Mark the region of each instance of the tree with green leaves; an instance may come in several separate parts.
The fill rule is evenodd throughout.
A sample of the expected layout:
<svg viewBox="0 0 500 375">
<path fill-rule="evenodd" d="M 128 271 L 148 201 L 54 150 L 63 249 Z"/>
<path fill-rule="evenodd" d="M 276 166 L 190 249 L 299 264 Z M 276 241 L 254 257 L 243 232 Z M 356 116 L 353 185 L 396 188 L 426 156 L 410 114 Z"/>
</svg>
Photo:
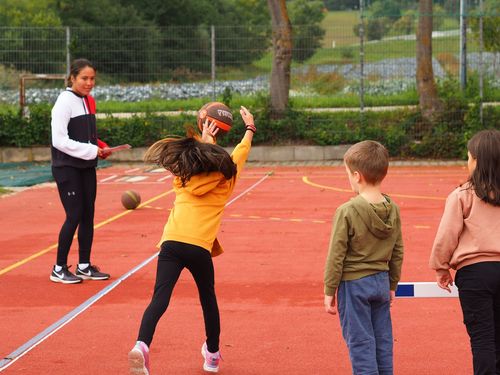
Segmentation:
<svg viewBox="0 0 500 375">
<path fill-rule="evenodd" d="M 496 0 L 487 0 L 484 2 L 483 23 L 483 35 L 484 47 L 486 51 L 496 52 L 500 51 L 500 3 Z M 479 26 L 480 15 L 479 10 L 476 10 L 472 15 L 470 22 L 473 33 L 476 40 L 479 40 L 480 34 Z"/>
<path fill-rule="evenodd" d="M 159 0 L 153 0 L 146 2 L 139 0 L 121 0 L 127 4 L 135 6 L 143 17 L 154 22 L 160 28 L 162 35 L 161 48 L 164 54 L 163 63 L 165 68 L 173 72 L 183 69 L 187 72 L 206 74 L 210 72 L 211 54 L 211 25 L 215 29 L 216 62 L 217 66 L 238 66 L 249 64 L 264 54 L 270 46 L 270 19 L 265 0 L 173 0 L 169 1 Z"/>
<path fill-rule="evenodd" d="M 292 0 L 287 3 L 290 19 L 294 27 L 293 42 L 293 58 L 295 61 L 302 62 L 310 58 L 321 45 L 322 39 L 326 31 L 321 27 L 321 23 L 325 15 L 323 11 L 323 5 L 322 1 L 301 0 Z"/>
<path fill-rule="evenodd" d="M 94 62 L 100 74 L 111 75 L 117 78 L 135 81 L 146 81 L 156 79 L 161 71 L 155 63 L 155 49 L 158 45 L 159 34 L 156 26 L 150 21 L 144 19 L 133 6 L 116 6 L 114 0 L 57 0 L 56 9 L 64 25 L 70 27 L 71 33 L 71 43 L 70 50 L 72 58 L 84 57 Z"/>
<path fill-rule="evenodd" d="M 359 8 L 359 0 L 324 0 L 324 5 L 327 9 L 331 11 L 342 10 L 354 10 Z"/>
<path fill-rule="evenodd" d="M 32 0 L 2 0 L 0 3 L 0 25 L 8 27 L 45 27 L 62 26 L 61 21 L 55 9 L 56 0 L 40 0 L 36 1 Z"/>
<path fill-rule="evenodd" d="M 62 22 L 54 8 L 55 0 L 1 0 L 0 5 L 0 24 L 8 28 L 0 28 L 0 38 L 2 42 L 0 46 L 0 59 L 5 64 L 20 71 L 36 73 L 59 73 L 63 67 L 60 62 L 64 60 L 64 31 L 61 27 Z M 36 27 L 36 29 L 26 27 Z"/>
</svg>

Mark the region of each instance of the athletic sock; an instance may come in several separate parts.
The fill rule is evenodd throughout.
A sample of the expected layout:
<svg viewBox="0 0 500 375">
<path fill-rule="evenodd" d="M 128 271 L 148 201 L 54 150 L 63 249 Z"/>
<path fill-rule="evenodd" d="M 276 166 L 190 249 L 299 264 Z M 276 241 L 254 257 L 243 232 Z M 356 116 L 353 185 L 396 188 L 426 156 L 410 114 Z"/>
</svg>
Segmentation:
<svg viewBox="0 0 500 375">
<path fill-rule="evenodd" d="M 140 343 L 144 344 L 144 345 L 146 348 L 147 352 L 149 352 L 149 348 L 145 343 L 141 341 L 137 341 L 136 344 L 137 345 L 141 344 Z"/>
<path fill-rule="evenodd" d="M 78 266 L 79 269 L 82 270 L 86 269 L 90 264 L 88 263 L 79 263 Z"/>
<path fill-rule="evenodd" d="M 56 272 L 60 272 L 62 270 L 62 266 L 56 265 L 55 264 L 54 269 Z"/>
</svg>

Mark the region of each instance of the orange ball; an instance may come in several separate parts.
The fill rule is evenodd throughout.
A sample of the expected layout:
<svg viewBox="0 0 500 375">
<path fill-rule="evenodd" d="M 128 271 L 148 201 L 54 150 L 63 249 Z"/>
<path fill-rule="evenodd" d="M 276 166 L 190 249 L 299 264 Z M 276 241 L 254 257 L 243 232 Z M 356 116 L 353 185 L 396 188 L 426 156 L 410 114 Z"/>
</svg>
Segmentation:
<svg viewBox="0 0 500 375">
<path fill-rule="evenodd" d="M 208 102 L 198 111 L 197 120 L 199 130 L 202 131 L 203 130 L 202 126 L 205 120 L 208 120 L 210 124 L 210 122 L 214 122 L 219 129 L 217 136 L 221 136 L 229 132 L 232 126 L 233 122 L 233 117 L 230 108 L 224 104 L 219 102 Z"/>
</svg>

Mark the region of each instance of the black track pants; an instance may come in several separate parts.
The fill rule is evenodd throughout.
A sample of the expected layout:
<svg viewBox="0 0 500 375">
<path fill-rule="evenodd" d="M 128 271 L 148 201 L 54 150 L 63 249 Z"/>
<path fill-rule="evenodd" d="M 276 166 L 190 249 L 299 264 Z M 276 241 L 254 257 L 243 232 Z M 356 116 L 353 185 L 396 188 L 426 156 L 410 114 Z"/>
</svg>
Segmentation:
<svg viewBox="0 0 500 375">
<path fill-rule="evenodd" d="M 94 167 L 90 168 L 77 168 L 66 166 L 62 167 L 52 167 L 52 173 L 57 184 L 60 197 L 62 203 L 66 214 L 66 218 L 59 233 L 57 257 L 57 264 L 61 266 L 67 264 L 68 255 L 76 229 L 78 228 L 79 263 L 90 263 L 90 256 L 93 239 L 93 232 L 96 191 L 97 184 L 96 179 L 96 170 Z"/>
<path fill-rule="evenodd" d="M 156 279 L 152 300 L 144 313 L 139 331 L 138 340 L 150 345 L 152 341 L 156 325 L 168 307 L 172 292 L 182 270 L 186 267 L 191 273 L 196 283 L 203 312 L 208 350 L 213 353 L 219 351 L 220 319 L 214 285 L 214 270 L 211 255 L 208 251 L 198 246 L 174 241 L 164 241 L 158 259 Z"/>
<path fill-rule="evenodd" d="M 469 334 L 473 358 L 474 375 L 491 375 L 500 374 L 500 262 L 481 262 L 464 267 L 457 271 L 455 279 L 459 292 L 459 296 L 465 325 Z"/>
</svg>

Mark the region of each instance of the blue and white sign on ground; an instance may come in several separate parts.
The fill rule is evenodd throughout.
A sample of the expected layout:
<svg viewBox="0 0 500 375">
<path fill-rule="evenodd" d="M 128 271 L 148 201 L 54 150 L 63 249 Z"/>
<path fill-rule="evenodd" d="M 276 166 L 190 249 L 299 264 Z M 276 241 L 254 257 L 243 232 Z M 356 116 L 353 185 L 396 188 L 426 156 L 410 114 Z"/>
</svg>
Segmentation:
<svg viewBox="0 0 500 375">
<path fill-rule="evenodd" d="M 419 298 L 438 297 L 458 297 L 458 290 L 454 284 L 451 288 L 451 293 L 438 287 L 437 282 L 400 282 L 396 291 L 396 297 L 405 298 L 410 298 L 415 297 Z"/>
</svg>

